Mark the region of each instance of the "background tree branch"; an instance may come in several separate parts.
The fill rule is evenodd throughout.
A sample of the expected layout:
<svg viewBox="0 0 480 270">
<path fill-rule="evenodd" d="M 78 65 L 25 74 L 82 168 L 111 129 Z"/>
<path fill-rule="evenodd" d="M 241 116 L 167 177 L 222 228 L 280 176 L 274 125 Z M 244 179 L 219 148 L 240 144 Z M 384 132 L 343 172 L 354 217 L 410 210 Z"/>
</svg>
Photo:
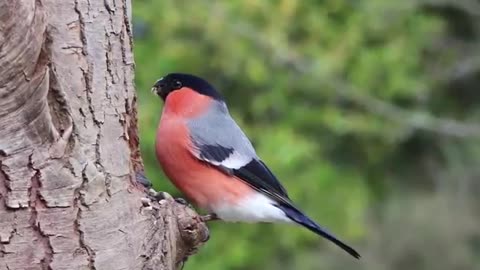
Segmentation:
<svg viewBox="0 0 480 270">
<path fill-rule="evenodd" d="M 346 81 L 338 76 L 334 76 L 321 79 L 323 87 L 331 87 L 343 98 L 359 105 L 371 113 L 406 126 L 412 129 L 418 129 L 440 134 L 438 135 L 457 137 L 461 138 L 468 137 L 476 137 L 480 136 L 480 125 L 473 122 L 470 123 L 454 119 L 440 117 L 433 115 L 427 111 L 404 109 L 393 104 L 370 95 Z M 314 59 L 302 59 L 296 51 L 284 44 L 270 42 L 255 32 L 251 27 L 246 24 L 239 23 L 230 26 L 233 31 L 243 37 L 251 40 L 277 64 L 290 67 L 300 74 L 315 77 L 321 74 L 317 69 L 322 67 L 322 63 Z M 475 59 L 472 59 L 457 66 L 457 72 L 449 72 L 456 76 L 460 76 L 477 66 Z"/>
</svg>

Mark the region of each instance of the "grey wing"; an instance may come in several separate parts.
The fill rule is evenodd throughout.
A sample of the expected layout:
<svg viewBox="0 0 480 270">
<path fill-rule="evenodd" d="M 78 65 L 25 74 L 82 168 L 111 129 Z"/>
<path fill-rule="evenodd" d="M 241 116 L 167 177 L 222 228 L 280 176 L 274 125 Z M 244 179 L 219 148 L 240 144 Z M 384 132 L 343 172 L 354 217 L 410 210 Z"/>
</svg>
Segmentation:
<svg viewBox="0 0 480 270">
<path fill-rule="evenodd" d="M 217 102 L 207 113 L 200 117 L 190 120 L 188 123 L 191 139 L 194 145 L 195 156 L 205 161 L 232 169 L 240 168 L 252 160 L 258 158 L 254 149 L 250 141 L 229 114 L 227 109 L 224 103 Z"/>
<path fill-rule="evenodd" d="M 288 200 L 287 192 L 275 176 L 261 160 L 257 155 L 251 143 L 244 133 L 229 114 L 225 104 L 221 103 L 217 103 L 214 107 L 213 105 L 208 112 L 200 117 L 190 120 L 188 124 L 191 138 L 193 145 L 192 153 L 195 157 L 212 165 L 224 172 L 235 176 L 239 178 L 255 189 L 278 201 L 283 201 Z"/>
</svg>

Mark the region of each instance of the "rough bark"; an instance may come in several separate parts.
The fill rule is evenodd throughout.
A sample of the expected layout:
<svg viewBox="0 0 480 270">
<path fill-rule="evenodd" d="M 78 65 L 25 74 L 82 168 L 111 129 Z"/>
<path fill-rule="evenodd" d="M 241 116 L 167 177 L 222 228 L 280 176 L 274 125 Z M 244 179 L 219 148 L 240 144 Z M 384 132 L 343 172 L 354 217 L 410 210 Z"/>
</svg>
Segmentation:
<svg viewBox="0 0 480 270">
<path fill-rule="evenodd" d="M 144 191 L 136 185 L 135 174 L 143 169 L 137 145 L 136 105 L 133 81 L 132 41 L 129 0 L 90 1 L 86 0 L 0 0 L 0 270 L 31 269 L 173 269 L 208 237 L 208 231 L 192 210 L 176 203 L 170 199 L 164 201 L 153 211 L 142 210 L 141 197 L 145 196 Z"/>
</svg>

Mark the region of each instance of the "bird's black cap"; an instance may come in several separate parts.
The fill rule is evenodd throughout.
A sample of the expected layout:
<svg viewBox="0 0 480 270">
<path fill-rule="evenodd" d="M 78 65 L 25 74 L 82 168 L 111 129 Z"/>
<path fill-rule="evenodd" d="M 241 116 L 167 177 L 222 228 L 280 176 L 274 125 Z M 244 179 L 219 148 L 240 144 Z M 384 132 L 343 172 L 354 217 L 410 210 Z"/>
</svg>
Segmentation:
<svg viewBox="0 0 480 270">
<path fill-rule="evenodd" d="M 152 92 L 158 94 L 164 101 L 170 93 L 183 87 L 187 87 L 203 95 L 205 95 L 217 100 L 223 100 L 222 95 L 209 83 L 205 80 L 197 76 L 189 74 L 179 73 L 170 73 L 156 82 L 152 88 Z"/>
</svg>

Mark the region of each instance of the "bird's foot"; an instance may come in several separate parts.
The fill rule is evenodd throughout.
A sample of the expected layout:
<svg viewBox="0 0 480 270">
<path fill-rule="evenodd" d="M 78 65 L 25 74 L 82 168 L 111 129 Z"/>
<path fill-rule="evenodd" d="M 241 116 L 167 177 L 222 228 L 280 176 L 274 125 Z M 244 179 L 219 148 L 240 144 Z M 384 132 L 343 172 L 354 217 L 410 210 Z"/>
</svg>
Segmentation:
<svg viewBox="0 0 480 270">
<path fill-rule="evenodd" d="M 173 198 L 169 193 L 161 191 L 158 192 L 151 188 L 150 188 L 147 193 L 149 198 L 156 201 L 160 201 Z M 177 203 L 193 208 L 188 202 L 188 201 L 183 198 L 182 198 L 179 197 L 174 199 Z"/>
<path fill-rule="evenodd" d="M 219 220 L 221 219 L 215 214 L 213 212 L 212 214 L 208 214 L 200 217 L 201 221 L 204 222 Z"/>
<path fill-rule="evenodd" d="M 178 203 L 189 207 L 192 208 L 191 204 L 183 198 L 179 197 L 174 199 L 176 200 L 175 201 Z"/>
<path fill-rule="evenodd" d="M 148 197 L 152 200 L 160 202 L 160 201 L 172 198 L 172 197 L 169 193 L 161 191 L 156 191 L 152 188 L 150 188 L 147 193 Z"/>
<path fill-rule="evenodd" d="M 172 198 L 172 196 L 166 192 L 161 192 L 163 191 L 157 192 L 153 189 L 149 189 L 147 193 L 147 197 L 145 197 L 141 198 L 142 206 L 142 212 L 145 211 L 159 210 L 158 204 L 156 205 L 152 203 L 153 201 L 158 202 L 160 202 L 166 199 Z"/>
<path fill-rule="evenodd" d="M 155 208 L 155 210 L 159 210 L 158 206 L 152 204 L 152 200 L 151 199 L 147 197 L 143 197 L 142 199 L 141 197 L 142 206 L 141 211 L 142 215 L 144 212 L 152 212 Z"/>
<path fill-rule="evenodd" d="M 147 193 L 147 197 L 142 198 L 142 204 L 147 208 L 152 205 L 151 204 L 152 201 L 160 202 L 164 200 L 171 199 L 173 198 L 169 193 L 161 191 L 155 191 L 154 189 L 150 188 Z M 180 204 L 193 209 L 193 206 L 186 200 L 183 198 L 179 197 L 174 199 L 175 201 L 176 202 Z"/>
</svg>

